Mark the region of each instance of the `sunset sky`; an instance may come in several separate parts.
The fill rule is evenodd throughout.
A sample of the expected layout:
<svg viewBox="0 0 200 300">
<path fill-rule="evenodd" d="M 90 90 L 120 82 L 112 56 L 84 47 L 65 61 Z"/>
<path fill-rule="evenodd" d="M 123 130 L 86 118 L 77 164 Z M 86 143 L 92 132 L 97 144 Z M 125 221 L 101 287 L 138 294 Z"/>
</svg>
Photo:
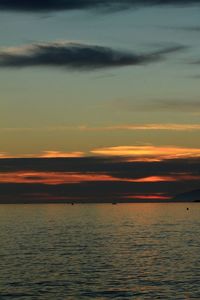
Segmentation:
<svg viewBox="0 0 200 300">
<path fill-rule="evenodd" d="M 102 197 L 122 199 L 172 199 L 177 193 L 199 188 L 200 172 L 200 106 L 199 93 L 200 71 L 200 23 L 199 19 L 200 1 L 167 0 L 163 1 L 151 0 L 92 0 L 46 0 L 42 1 L 0 0 L 0 185 L 1 189 L 0 198 L 24 197 L 57 199 L 95 198 L 95 190 L 98 194 L 98 201 Z M 14 193 L 9 192 L 11 185 Z"/>
</svg>

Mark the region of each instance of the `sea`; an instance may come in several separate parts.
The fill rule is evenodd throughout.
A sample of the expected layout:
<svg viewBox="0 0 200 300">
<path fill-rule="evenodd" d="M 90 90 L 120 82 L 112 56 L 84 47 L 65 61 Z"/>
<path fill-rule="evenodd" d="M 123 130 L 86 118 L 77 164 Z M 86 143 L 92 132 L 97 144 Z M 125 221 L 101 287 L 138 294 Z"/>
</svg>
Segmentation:
<svg viewBox="0 0 200 300">
<path fill-rule="evenodd" d="M 167 300 L 200 299 L 200 203 L 150 203 L 138 204 L 91 204 L 69 205 L 60 204 L 38 205 L 0 205 L 0 300 L 85 300 L 96 299 L 100 300 L 109 299 L 147 299 L 151 300 L 158 299 Z"/>
</svg>

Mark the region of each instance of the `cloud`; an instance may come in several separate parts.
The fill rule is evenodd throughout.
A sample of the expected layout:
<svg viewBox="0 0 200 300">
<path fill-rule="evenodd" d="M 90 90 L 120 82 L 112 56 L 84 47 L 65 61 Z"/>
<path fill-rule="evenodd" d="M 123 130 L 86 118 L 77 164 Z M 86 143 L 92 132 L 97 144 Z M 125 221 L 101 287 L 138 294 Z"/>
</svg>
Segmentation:
<svg viewBox="0 0 200 300">
<path fill-rule="evenodd" d="M 38 127 L 26 128 L 8 127 L 0 128 L 0 131 L 11 132 L 20 132 L 29 131 L 33 132 L 38 131 L 46 131 L 50 132 L 55 131 L 57 132 L 62 131 L 72 131 L 93 132 L 116 131 L 200 131 L 200 124 L 194 124 L 162 123 L 164 124 L 155 123 L 146 124 L 123 124 L 106 126 L 102 126 L 96 127 L 83 125 L 79 126 L 60 126 Z M 64 153 L 57 151 L 47 151 L 41 155 L 44 157 L 77 157 L 84 156 L 84 152 L 70 152 Z M 1 158 L 1 153 L 0 156 Z"/>
<path fill-rule="evenodd" d="M 29 171 L 5 172 L 0 173 L 0 183 L 39 183 L 51 185 L 68 184 L 76 184 L 86 182 L 113 181 L 129 181 L 129 179 L 119 178 L 111 176 L 112 175 L 94 173 L 66 172 L 36 172 L 31 170 Z"/>
<path fill-rule="evenodd" d="M 171 109 L 171 108 L 179 110 L 180 108 L 187 111 L 193 110 L 196 106 L 196 110 L 198 108 L 200 108 L 200 101 L 198 100 L 177 100 L 173 99 L 175 100 L 159 100 L 154 102 L 156 106 L 157 105 L 161 108 L 167 108 Z"/>
<path fill-rule="evenodd" d="M 166 182 L 187 181 L 191 181 L 200 180 L 200 175 L 181 174 L 177 173 L 177 174 L 154 176 L 143 177 L 133 178 L 134 174 L 128 178 L 118 176 L 114 176 L 111 174 L 92 172 L 82 172 L 84 173 L 78 172 L 38 172 L 30 170 L 28 171 L 6 172 L 0 172 L 0 184 L 4 183 L 33 184 L 59 185 L 64 184 L 77 184 L 87 182 L 121 182 L 144 183 L 153 183 Z"/>
<path fill-rule="evenodd" d="M 194 148 L 180 147 L 173 145 L 160 146 L 150 145 L 136 145 L 132 146 L 121 146 L 105 147 L 92 149 L 87 153 L 79 151 L 68 152 L 58 151 L 44 151 L 40 154 L 12 155 L 5 152 L 0 154 L 0 160 L 4 161 L 4 159 L 20 159 L 28 161 L 34 159 L 44 160 L 53 159 L 54 162 L 57 159 L 72 159 L 72 162 L 75 163 L 75 159 L 80 165 L 80 161 L 88 164 L 89 161 L 93 166 L 93 162 L 104 165 L 109 159 L 109 162 L 115 161 L 115 159 L 119 159 L 123 161 L 136 162 L 157 162 L 166 160 L 181 159 L 191 159 L 200 158 L 200 148 Z M 79 169 L 70 169 L 71 172 L 82 171 Z M 83 169 L 88 172 L 93 172 L 95 169 Z M 65 169 L 57 169 L 55 164 L 54 166 L 58 172 Z M 43 171 L 51 170 L 47 169 L 40 169 Z M 55 169 L 50 169 L 54 171 Z M 32 165 L 33 171 L 34 169 Z"/>
<path fill-rule="evenodd" d="M 113 101 L 111 101 L 112 108 L 113 110 L 113 106 L 116 110 L 133 111 L 146 111 L 150 112 L 161 111 L 167 111 L 179 113 L 186 113 L 199 114 L 200 112 L 200 101 L 191 99 L 192 100 L 182 99 L 148 99 L 148 102 L 144 102 L 140 101 L 134 102 L 132 100 L 126 99 L 117 99 Z"/>
<path fill-rule="evenodd" d="M 0 0 L 0 10 L 23 11 L 40 12 L 45 11 L 68 10 L 72 10 L 76 9 L 78 10 L 89 9 L 93 9 L 107 10 L 112 11 L 143 6 L 150 6 L 154 5 L 163 6 L 161 5 L 181 6 L 199 4 L 199 0 L 122 0 L 124 1 L 118 0 L 42 0 L 44 1 L 38 0 Z"/>
<path fill-rule="evenodd" d="M 85 155 L 84 152 L 68 152 L 52 151 L 44 151 L 43 153 L 38 156 L 38 157 L 45 158 L 74 158 L 83 157 Z"/>
<path fill-rule="evenodd" d="M 200 175 L 182 174 L 176 173 L 174 174 L 162 176 L 152 176 L 136 179 L 132 180 L 132 182 L 140 182 L 142 183 L 147 182 L 151 183 L 156 182 L 169 182 L 184 181 L 188 181 L 195 180 L 199 181 L 200 179 Z"/>
<path fill-rule="evenodd" d="M 200 65 L 200 59 L 196 59 L 198 60 L 194 60 L 190 63 L 197 65 Z M 199 76 L 195 77 L 198 78 L 198 77 Z"/>
<path fill-rule="evenodd" d="M 139 161 L 159 161 L 168 159 L 187 158 L 193 158 L 195 157 L 200 158 L 200 149 L 198 148 L 188 148 L 172 146 L 153 146 L 149 145 L 151 146 L 121 146 L 109 147 L 99 148 L 91 151 L 92 154 L 97 155 L 114 156 L 129 157 L 131 161 L 132 160 Z"/>
<path fill-rule="evenodd" d="M 200 75 L 198 74 L 196 75 L 190 76 L 190 78 L 195 79 L 200 79 Z"/>
<path fill-rule="evenodd" d="M 199 33 L 200 31 L 200 26 L 187 26 L 189 27 L 185 26 L 186 27 L 182 26 L 184 27 L 178 27 L 175 29 L 180 30 L 192 32 L 195 32 Z"/>
<path fill-rule="evenodd" d="M 0 152 L 0 159 L 10 158 L 11 157 L 7 154 L 9 153 L 4 152 Z"/>
<path fill-rule="evenodd" d="M 53 67 L 83 71 L 129 66 L 139 66 L 164 60 L 167 55 L 181 51 L 185 49 L 185 47 L 180 45 L 173 46 L 148 53 L 136 53 L 117 50 L 107 47 L 68 42 L 57 42 L 53 43 L 36 44 L 14 48 L 0 49 L 0 67 L 14 68 L 37 67 Z"/>
<path fill-rule="evenodd" d="M 175 30 L 180 31 L 191 32 L 189 33 L 193 32 L 196 33 L 194 32 L 199 33 L 200 31 L 200 26 L 198 25 L 194 26 L 159 26 L 159 28 L 167 30 Z"/>
<path fill-rule="evenodd" d="M 55 151 L 51 150 L 53 151 L 45 151 L 39 154 L 35 154 L 17 155 L 13 156 L 5 152 L 1 153 L 0 151 L 0 159 L 11 158 L 22 158 L 20 157 L 27 158 L 80 158 L 85 156 L 85 153 L 80 151 L 66 152 L 59 151 Z"/>
<path fill-rule="evenodd" d="M 180 112 L 180 113 L 183 112 L 189 113 L 188 112 L 197 114 L 200 113 L 200 101 L 198 100 L 194 100 L 176 99 L 168 100 L 162 99 L 164 100 L 155 100 L 151 102 L 152 106 L 151 105 L 152 110 L 156 109 L 157 107 L 157 110 L 173 111 Z"/>
<path fill-rule="evenodd" d="M 91 131 L 199 131 L 200 129 L 200 124 L 177 124 L 173 123 L 163 124 L 158 124 L 154 123 L 156 124 L 141 124 L 117 125 L 101 127 L 93 127 L 87 126 L 73 127 L 75 128 L 69 127 L 58 127 L 57 130 L 70 130 Z"/>
<path fill-rule="evenodd" d="M 145 201 L 161 201 L 170 199 L 176 194 L 199 187 L 200 171 L 200 158 L 177 158 L 158 161 L 132 161 L 125 158 L 109 156 L 111 157 L 95 157 L 61 158 L 50 159 L 48 158 L 19 158 L 15 159 L 7 158 L 0 160 L 0 203 L 33 203 L 42 202 L 46 203 L 53 202 L 63 203 L 68 202 L 107 202 L 120 201 L 124 202 Z"/>
<path fill-rule="evenodd" d="M 127 199 L 143 200 L 168 200 L 171 198 L 168 196 L 164 195 L 161 193 L 156 194 L 156 193 L 152 195 L 147 195 L 143 194 L 139 195 L 139 194 L 128 196 L 127 195 Z"/>
</svg>

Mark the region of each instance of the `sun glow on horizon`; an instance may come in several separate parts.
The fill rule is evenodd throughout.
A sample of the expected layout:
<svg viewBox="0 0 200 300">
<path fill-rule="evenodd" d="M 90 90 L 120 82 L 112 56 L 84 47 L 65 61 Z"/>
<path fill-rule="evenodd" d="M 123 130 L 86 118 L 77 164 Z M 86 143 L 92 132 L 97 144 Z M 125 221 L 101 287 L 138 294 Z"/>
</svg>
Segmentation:
<svg viewBox="0 0 200 300">
<path fill-rule="evenodd" d="M 137 195 L 133 195 L 125 197 L 128 199 L 138 200 L 136 199 L 141 200 L 169 200 L 172 198 L 169 196 L 160 194 L 146 195 L 139 194 Z"/>
</svg>

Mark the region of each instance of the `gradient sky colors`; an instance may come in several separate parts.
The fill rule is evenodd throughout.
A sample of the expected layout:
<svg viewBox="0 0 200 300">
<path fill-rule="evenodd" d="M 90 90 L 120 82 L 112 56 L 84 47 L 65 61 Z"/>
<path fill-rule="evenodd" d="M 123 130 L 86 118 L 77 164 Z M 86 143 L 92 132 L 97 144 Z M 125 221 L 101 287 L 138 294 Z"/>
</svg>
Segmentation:
<svg viewBox="0 0 200 300">
<path fill-rule="evenodd" d="M 119 197 L 133 199 L 135 193 L 140 200 L 143 194 L 139 185 L 152 184 L 147 189 L 145 194 L 152 198 L 168 199 L 177 193 L 199 187 L 199 171 L 194 171 L 194 160 L 199 167 L 200 155 L 200 105 L 199 94 L 200 60 L 199 43 L 200 26 L 199 19 L 200 1 L 183 1 L 179 0 L 159 1 L 154 0 L 144 1 L 128 0 L 123 2 L 118 0 L 74 1 L 65 0 L 53 1 L 24 1 L 16 0 L 8 1 L 0 0 L 0 151 L 1 167 L 9 161 L 10 170 L 0 169 L 0 185 L 4 187 L 6 183 L 22 185 L 27 192 L 27 185 L 54 185 L 74 183 L 80 186 L 91 185 L 116 184 L 120 185 Z M 83 171 L 80 166 L 69 172 L 67 163 L 62 171 L 50 170 L 41 170 L 29 168 L 27 164 L 31 158 L 42 161 L 49 161 L 53 158 L 57 158 L 58 165 L 65 158 L 76 165 L 84 160 L 86 166 Z M 90 156 L 107 165 L 114 159 L 116 164 L 121 164 L 122 168 L 121 173 L 100 172 L 95 169 L 90 171 Z M 173 163 L 170 172 L 158 173 L 154 167 L 154 173 L 135 176 L 134 163 L 146 164 L 147 171 L 154 164 L 167 165 Z M 12 165 L 22 158 L 26 158 L 21 167 L 16 170 Z M 123 169 L 128 163 L 131 170 L 128 177 L 123 177 Z M 176 161 L 182 165 L 182 171 L 177 171 Z M 123 191 L 127 183 L 128 195 Z M 62 194 L 52 192 L 54 197 Z M 109 186 L 110 196 L 113 190 Z M 40 188 L 36 194 L 42 194 Z M 130 192 L 137 185 L 136 191 Z M 81 197 L 79 193 L 73 197 Z M 85 198 L 89 197 L 85 191 Z"/>
</svg>

